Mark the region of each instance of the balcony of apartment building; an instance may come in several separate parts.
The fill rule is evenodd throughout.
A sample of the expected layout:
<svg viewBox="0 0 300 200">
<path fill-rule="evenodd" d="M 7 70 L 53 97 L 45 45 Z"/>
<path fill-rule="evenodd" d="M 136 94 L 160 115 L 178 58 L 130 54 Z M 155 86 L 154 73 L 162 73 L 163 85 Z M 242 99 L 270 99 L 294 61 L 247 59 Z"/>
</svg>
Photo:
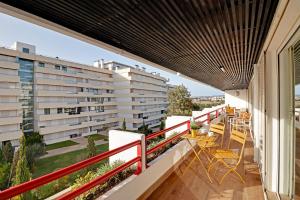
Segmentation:
<svg viewBox="0 0 300 200">
<path fill-rule="evenodd" d="M 170 116 L 165 129 L 148 135 L 112 130 L 109 134 L 109 151 L 70 166 L 13 187 L 0 193 L 0 199 L 10 198 L 43 185 L 106 159 L 112 162 L 118 159 L 125 161 L 121 165 L 80 185 L 76 188 L 68 188 L 52 198 L 61 199 L 72 199 L 104 183 L 133 165 L 133 174 L 101 195 L 98 199 L 279 199 L 299 199 L 299 133 L 299 115 L 297 110 L 298 86 L 300 82 L 299 58 L 300 24 L 300 2 L 296 0 L 228 1 L 219 1 L 171 1 L 151 1 L 143 3 L 114 2 L 88 3 L 73 0 L 71 7 L 67 1 L 59 4 L 29 1 L 6 1 L 0 4 L 1 11 L 61 32 L 115 52 L 172 72 L 178 75 L 202 82 L 224 91 L 225 95 L 225 105 L 198 113 L 194 111 L 193 116 Z M 213 170 L 205 154 L 198 159 L 197 149 L 204 151 L 202 144 L 195 141 L 188 142 L 190 129 L 189 125 L 190 119 L 200 121 L 206 132 L 215 124 L 225 123 L 225 131 L 222 149 L 232 138 L 241 141 L 229 118 L 236 118 L 245 110 L 251 117 L 243 139 L 245 146 L 238 166 L 232 169 L 221 183 L 221 179 L 224 166 L 214 166 L 219 170 Z M 165 134 L 165 140 L 149 146 L 148 141 Z M 223 106 L 229 106 L 235 114 L 226 113 Z M 231 156 L 235 157 L 235 152 L 242 152 L 234 145 Z M 53 17 L 47 14 L 50 7 L 53 11 Z M 108 36 L 102 35 L 103 31 L 107 31 Z M 115 15 L 110 14 L 113 6 Z M 212 156 L 218 155 L 211 151 Z M 75 9 L 79 7 L 88 9 Z M 96 12 L 88 12 L 89 9 Z"/>
</svg>

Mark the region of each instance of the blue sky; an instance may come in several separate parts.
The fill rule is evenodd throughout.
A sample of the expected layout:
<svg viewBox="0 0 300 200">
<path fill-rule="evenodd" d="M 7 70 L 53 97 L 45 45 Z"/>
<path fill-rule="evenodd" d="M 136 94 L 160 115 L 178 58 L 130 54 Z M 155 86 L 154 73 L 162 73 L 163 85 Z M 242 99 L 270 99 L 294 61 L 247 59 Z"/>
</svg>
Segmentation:
<svg viewBox="0 0 300 200">
<path fill-rule="evenodd" d="M 223 94 L 223 92 L 212 87 L 180 77 L 174 74 L 169 73 L 125 57 L 92 45 L 59 33 L 53 31 L 24 21 L 4 14 L 0 13 L 0 23 L 2 28 L 0 30 L 0 46 L 4 46 L 9 47 L 16 41 L 24 42 L 30 44 L 35 45 L 36 47 L 37 54 L 40 54 L 53 57 L 57 56 L 61 58 L 81 63 L 92 65 L 94 61 L 102 58 L 107 61 L 112 60 L 130 65 L 134 65 L 138 64 L 140 66 L 146 67 L 146 70 L 150 72 L 154 71 L 158 72 L 163 76 L 170 79 L 169 83 L 178 85 L 179 84 L 185 85 L 189 90 L 193 96 L 201 96 L 218 95 Z"/>
</svg>

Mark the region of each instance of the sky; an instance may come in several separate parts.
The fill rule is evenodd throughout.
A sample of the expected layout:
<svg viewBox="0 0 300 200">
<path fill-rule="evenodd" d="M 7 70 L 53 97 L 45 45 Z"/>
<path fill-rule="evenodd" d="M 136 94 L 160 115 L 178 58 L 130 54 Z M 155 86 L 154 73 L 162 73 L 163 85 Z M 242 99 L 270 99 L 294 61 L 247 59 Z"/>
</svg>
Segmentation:
<svg viewBox="0 0 300 200">
<path fill-rule="evenodd" d="M 147 72 L 152 72 L 154 71 L 159 73 L 164 77 L 170 79 L 170 84 L 178 85 L 182 84 L 188 88 L 192 96 L 202 96 L 223 95 L 224 92 L 204 84 L 184 78 L 168 72 L 163 71 L 153 67 L 136 61 L 114 53 L 101 48 L 68 36 L 56 32 L 7 15 L 0 13 L 0 23 L 2 28 L 0 30 L 0 46 L 10 47 L 16 41 L 18 41 L 34 45 L 36 46 L 36 53 L 39 54 L 52 57 L 57 57 L 68 60 L 85 64 L 92 65 L 94 61 L 101 59 L 108 61 L 115 61 L 133 66 L 138 65 L 141 67 L 145 67 Z"/>
</svg>

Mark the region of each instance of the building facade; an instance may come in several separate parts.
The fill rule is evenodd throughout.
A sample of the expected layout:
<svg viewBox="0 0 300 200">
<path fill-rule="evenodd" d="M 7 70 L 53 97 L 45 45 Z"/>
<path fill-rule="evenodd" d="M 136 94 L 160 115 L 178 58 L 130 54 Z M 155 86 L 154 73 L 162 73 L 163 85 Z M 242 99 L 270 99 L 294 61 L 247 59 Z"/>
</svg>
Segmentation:
<svg viewBox="0 0 300 200">
<path fill-rule="evenodd" d="M 118 108 L 119 113 L 119 117 L 122 123 L 125 118 L 126 128 L 129 130 L 136 130 L 144 124 L 153 129 L 157 130 L 165 113 L 167 109 L 167 79 L 161 76 L 157 73 L 149 73 L 145 71 L 145 68 L 141 68 L 138 66 L 134 67 L 115 62 L 107 62 L 103 64 L 105 68 L 113 71 L 114 83 L 114 89 L 116 97 Z"/>
<path fill-rule="evenodd" d="M 0 117 L 0 142 L 11 140 L 15 146 L 23 133 L 39 132 L 43 136 L 45 143 L 48 144 L 97 133 L 104 133 L 109 129 L 115 129 L 120 128 L 125 118 L 127 130 L 136 130 L 144 123 L 151 128 L 158 127 L 167 107 L 166 79 L 157 74 L 147 72 L 143 69 L 135 68 L 115 62 L 103 63 L 103 60 L 90 66 L 54 58 L 37 55 L 35 51 L 35 46 L 19 42 L 16 42 L 12 48 L 0 48 Z"/>
<path fill-rule="evenodd" d="M 119 122 L 116 100 L 114 95 L 112 71 L 95 67 L 80 64 L 59 59 L 36 55 L 34 46 L 17 42 L 12 49 L 0 48 L 0 68 L 1 74 L 0 79 L 1 83 L 0 104 L 0 126 L 1 142 L 9 140 L 16 144 L 22 133 L 39 132 L 44 138 L 46 144 L 48 144 L 66 140 L 70 138 L 89 135 L 105 131 L 112 128 L 118 128 Z"/>
</svg>

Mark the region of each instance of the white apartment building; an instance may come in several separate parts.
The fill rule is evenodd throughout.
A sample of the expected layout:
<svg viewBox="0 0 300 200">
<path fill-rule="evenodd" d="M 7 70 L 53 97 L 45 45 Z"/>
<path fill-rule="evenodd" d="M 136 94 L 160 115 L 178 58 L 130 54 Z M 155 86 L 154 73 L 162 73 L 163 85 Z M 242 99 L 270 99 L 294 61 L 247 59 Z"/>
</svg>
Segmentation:
<svg viewBox="0 0 300 200">
<path fill-rule="evenodd" d="M 19 103 L 19 98 L 21 93 L 20 88 L 20 79 L 18 75 L 19 68 L 19 64 L 15 62 L 16 58 L 0 55 L 0 141 L 4 141 L 11 140 L 13 145 L 16 145 L 18 140 L 22 134 L 20 128 L 20 124 L 22 121 L 21 103 Z"/>
<path fill-rule="evenodd" d="M 112 71 L 91 66 L 84 65 L 59 59 L 36 55 L 34 46 L 17 42 L 12 49 L 0 48 L 0 79 L 1 83 L 0 102 L 0 141 L 15 140 L 17 141 L 20 137 L 23 129 L 24 133 L 38 131 L 44 138 L 46 144 L 53 143 L 75 137 L 90 135 L 98 132 L 99 133 L 111 128 L 118 128 L 119 121 L 116 100 L 114 95 Z"/>
<path fill-rule="evenodd" d="M 145 123 L 150 128 L 157 128 L 160 124 L 161 120 L 164 116 L 164 114 L 167 108 L 167 79 L 161 76 L 157 73 L 149 73 L 145 71 L 145 68 L 140 68 L 139 66 L 133 67 L 119 63 L 115 62 L 104 62 L 104 67 L 113 71 L 114 85 L 114 89 L 119 112 L 120 124 L 121 124 L 125 118 L 126 124 L 126 128 L 129 130 L 136 130 L 140 127 Z"/>
<path fill-rule="evenodd" d="M 121 125 L 125 117 L 127 130 L 137 130 L 144 122 L 151 128 L 158 127 L 167 107 L 167 80 L 156 73 L 147 73 L 144 68 L 132 67 L 114 62 L 103 63 L 103 60 L 91 66 L 81 64 L 63 60 L 58 58 L 52 58 L 36 54 L 35 46 L 19 42 L 16 42 L 12 48 L 0 48 L 0 142 L 11 140 L 16 146 L 22 133 L 39 132 L 44 138 L 45 143 L 48 144 L 97 133 L 104 133 L 109 129 L 118 129 Z"/>
</svg>

